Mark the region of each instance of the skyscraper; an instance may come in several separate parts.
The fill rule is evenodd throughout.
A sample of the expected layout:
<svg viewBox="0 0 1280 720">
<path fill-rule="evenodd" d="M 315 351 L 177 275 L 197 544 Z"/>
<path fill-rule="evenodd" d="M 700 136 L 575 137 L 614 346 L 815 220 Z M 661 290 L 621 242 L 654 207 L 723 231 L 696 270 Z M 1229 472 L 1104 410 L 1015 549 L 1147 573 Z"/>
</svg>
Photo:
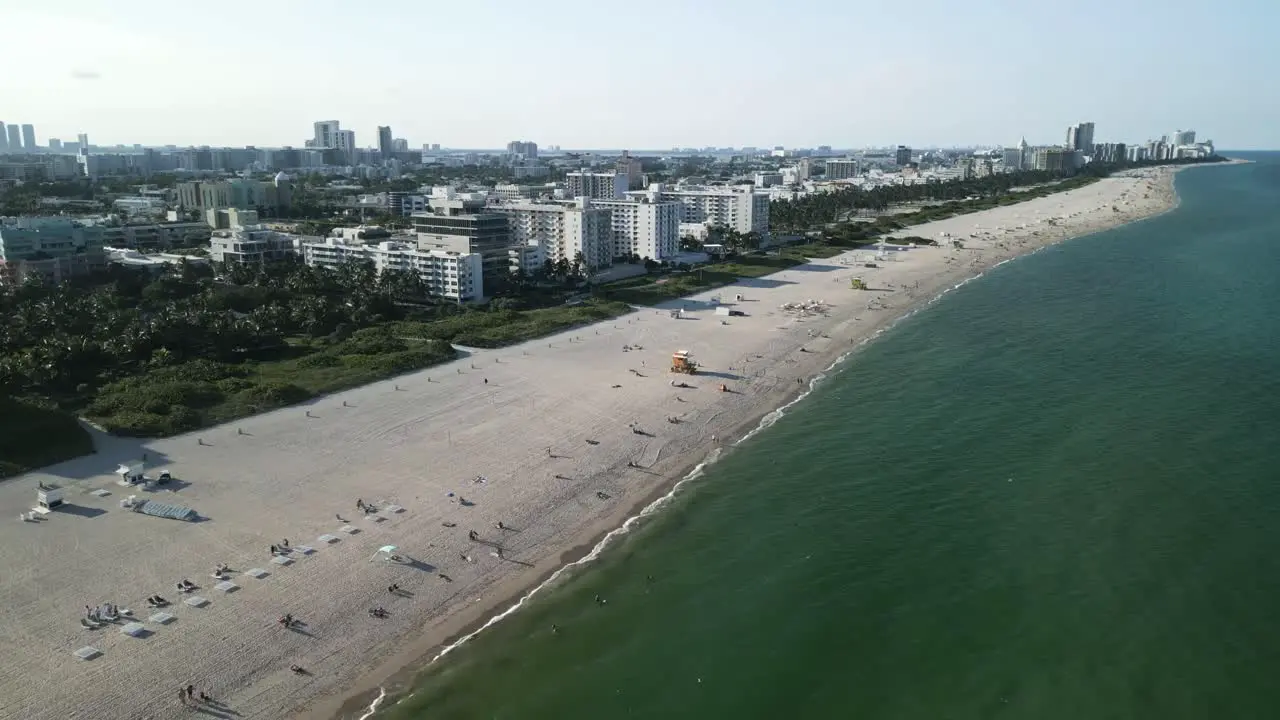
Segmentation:
<svg viewBox="0 0 1280 720">
<path fill-rule="evenodd" d="M 526 160 L 531 160 L 537 158 L 538 154 L 538 147 L 536 142 L 516 140 L 508 143 L 507 148 L 508 154 L 515 155 L 523 155 Z"/>
<path fill-rule="evenodd" d="M 337 147 L 337 135 L 340 130 L 340 125 L 339 121 L 334 120 L 332 121 L 319 121 L 314 123 L 313 147 L 320 148 L 333 148 Z"/>
<path fill-rule="evenodd" d="M 22 146 L 20 134 L 20 126 L 12 124 L 7 126 L 8 143 L 10 152 L 17 152 L 21 150 Z"/>
<path fill-rule="evenodd" d="M 895 156 L 895 164 L 902 166 L 910 165 L 912 154 L 911 147 L 900 145 L 896 147 Z"/>
<path fill-rule="evenodd" d="M 25 149 L 30 152 L 33 152 L 37 150 L 34 128 L 32 124 L 23 124 L 22 128 L 23 144 Z"/>
<path fill-rule="evenodd" d="M 391 156 L 394 151 L 392 132 L 390 126 L 378 126 L 377 130 L 378 142 L 378 149 L 381 156 L 385 159 Z"/>
<path fill-rule="evenodd" d="M 640 160 L 629 155 L 629 151 L 624 150 L 621 157 L 617 161 L 615 167 L 617 173 L 628 177 L 628 188 L 632 190 L 641 189 L 643 186 L 643 173 L 642 164 Z"/>
<path fill-rule="evenodd" d="M 77 137 L 78 144 L 82 148 L 86 148 L 89 146 L 88 135 L 84 133 L 80 133 Z"/>
<path fill-rule="evenodd" d="M 1066 147 L 1073 150 L 1080 150 L 1088 154 L 1092 154 L 1094 141 L 1094 122 L 1084 122 L 1068 127 Z"/>
<path fill-rule="evenodd" d="M 6 127 L 4 122 L 0 120 L 0 152 L 6 152 L 8 149 L 8 142 L 5 130 Z"/>
</svg>

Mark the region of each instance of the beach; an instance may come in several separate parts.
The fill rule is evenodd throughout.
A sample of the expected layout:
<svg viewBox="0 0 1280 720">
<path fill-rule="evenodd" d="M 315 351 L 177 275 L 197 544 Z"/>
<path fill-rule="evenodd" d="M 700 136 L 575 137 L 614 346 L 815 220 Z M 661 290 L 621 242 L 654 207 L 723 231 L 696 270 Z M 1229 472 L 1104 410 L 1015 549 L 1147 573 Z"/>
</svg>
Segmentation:
<svg viewBox="0 0 1280 720">
<path fill-rule="evenodd" d="M 104 439 L 98 453 L 0 484 L 0 506 L 13 518 L 34 504 L 37 481 L 62 485 L 69 507 L 35 523 L 12 519 L 1 527 L 4 615 L 0 635 L 12 656 L 0 674 L 5 715 L 30 717 L 172 717 L 181 707 L 176 691 L 190 683 L 222 703 L 205 711 L 248 718 L 355 716 L 385 682 L 496 613 L 668 489 L 693 467 L 758 424 L 761 418 L 798 395 L 833 362 L 938 295 L 1000 263 L 1062 240 L 1155 215 L 1175 205 L 1170 167 L 1131 172 L 1056 195 L 907 229 L 897 234 L 937 239 L 942 246 L 883 251 L 866 248 L 514 347 L 464 352 L 456 362 L 189 435 L 154 441 Z M 79 626 L 85 607 L 105 602 L 133 609 L 151 635 L 132 638 L 113 626 L 91 631 Z M 118 507 L 131 494 L 194 508 L 204 519 L 196 524 L 145 516 Z M 151 477 L 168 469 L 176 482 L 147 490 L 121 488 L 111 470 L 146 453 Z M 168 624 L 148 622 L 145 598 L 158 593 L 175 602 Z M 668 373 L 672 352 L 685 349 L 704 371 L 690 377 Z M 191 577 L 209 604 L 190 608 L 173 583 Z M 210 574 L 217 563 L 229 564 L 234 588 L 219 590 Z M 288 565 L 275 564 L 268 548 L 286 538 L 294 549 Z M 388 544 L 413 562 L 388 562 L 374 554 Z M 306 624 L 285 630 L 275 620 L 287 612 Z M 72 654 L 87 645 L 102 653 L 88 662 Z M 716 315 L 713 297 L 744 315 Z M 860 278 L 870 290 L 851 290 L 852 278 Z M 374 606 L 386 607 L 386 618 L 369 617 Z M 259 579 L 245 573 L 255 567 L 269 572 Z"/>
</svg>

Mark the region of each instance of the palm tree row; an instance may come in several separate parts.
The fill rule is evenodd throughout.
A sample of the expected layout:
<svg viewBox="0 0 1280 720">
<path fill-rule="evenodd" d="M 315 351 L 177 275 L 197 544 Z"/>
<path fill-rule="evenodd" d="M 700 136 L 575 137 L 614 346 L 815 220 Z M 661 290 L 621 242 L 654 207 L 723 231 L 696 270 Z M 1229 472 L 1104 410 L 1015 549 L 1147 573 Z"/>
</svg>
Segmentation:
<svg viewBox="0 0 1280 720">
<path fill-rule="evenodd" d="M 228 266 L 216 280 L 211 270 L 188 265 L 178 274 L 154 278 L 119 268 L 91 282 L 55 285 L 32 282 L 0 289 L 0 316 L 8 318 L 0 327 L 0 392 L 54 397 L 84 394 L 96 386 L 150 368 L 200 359 L 240 363 L 280 349 L 288 337 L 325 337 L 345 326 L 355 329 L 406 316 L 406 304 L 425 305 L 426 290 L 416 273 L 388 271 L 378 274 L 370 264 L 348 263 L 335 270 L 288 263 L 275 266 Z"/>
</svg>

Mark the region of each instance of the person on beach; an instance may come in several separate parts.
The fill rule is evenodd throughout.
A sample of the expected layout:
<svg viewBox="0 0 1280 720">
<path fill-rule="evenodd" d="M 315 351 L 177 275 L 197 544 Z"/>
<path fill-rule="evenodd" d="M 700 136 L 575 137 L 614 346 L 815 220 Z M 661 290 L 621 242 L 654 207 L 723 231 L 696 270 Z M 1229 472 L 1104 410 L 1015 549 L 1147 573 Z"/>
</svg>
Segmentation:
<svg viewBox="0 0 1280 720">
<path fill-rule="evenodd" d="M 186 695 L 188 699 L 192 698 L 194 691 L 194 684 L 189 684 L 185 689 Z"/>
<path fill-rule="evenodd" d="M 473 541 L 477 540 L 478 538 L 478 534 L 476 531 L 472 530 L 470 531 L 469 532 L 469 539 Z"/>
</svg>

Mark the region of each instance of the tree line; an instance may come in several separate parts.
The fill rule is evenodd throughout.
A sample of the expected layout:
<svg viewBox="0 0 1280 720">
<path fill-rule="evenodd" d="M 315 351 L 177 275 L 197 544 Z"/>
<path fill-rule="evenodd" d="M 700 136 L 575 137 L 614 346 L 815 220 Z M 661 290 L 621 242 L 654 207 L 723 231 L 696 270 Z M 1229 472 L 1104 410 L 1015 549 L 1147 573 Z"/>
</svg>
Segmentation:
<svg viewBox="0 0 1280 720">
<path fill-rule="evenodd" d="M 935 180 L 910 184 L 881 185 L 873 188 L 847 187 L 831 192 L 813 193 L 791 200 L 777 200 L 770 203 L 770 225 L 775 232 L 806 232 L 846 220 L 849 215 L 863 211 L 882 212 L 893 206 L 926 202 L 949 202 L 968 199 L 992 198 L 1007 195 L 1015 188 L 1057 181 L 1072 177 L 1101 178 L 1121 170 L 1167 164 L 1190 164 L 1221 161 L 1225 158 L 1215 156 L 1206 159 L 1192 158 L 1175 160 L 1114 163 L 1091 162 L 1076 172 L 1018 171 L 965 179 Z"/>
<path fill-rule="evenodd" d="M 113 267 L 100 276 L 55 285 L 33 279 L 18 285 L 0 286 L 0 315 L 8 318 L 0 327 L 0 389 L 8 394 L 59 397 L 82 395 L 104 383 L 151 368 L 175 365 L 196 359 L 236 363 L 268 356 L 292 336 L 325 337 L 344 327 L 355 329 L 406 316 L 406 299 L 421 304 L 427 292 L 415 273 L 390 271 L 379 274 L 369 263 L 347 263 L 333 270 L 294 263 L 257 266 L 228 266 L 218 278 L 211 267 L 187 263 L 176 273 L 154 277 L 129 269 Z"/>
</svg>

